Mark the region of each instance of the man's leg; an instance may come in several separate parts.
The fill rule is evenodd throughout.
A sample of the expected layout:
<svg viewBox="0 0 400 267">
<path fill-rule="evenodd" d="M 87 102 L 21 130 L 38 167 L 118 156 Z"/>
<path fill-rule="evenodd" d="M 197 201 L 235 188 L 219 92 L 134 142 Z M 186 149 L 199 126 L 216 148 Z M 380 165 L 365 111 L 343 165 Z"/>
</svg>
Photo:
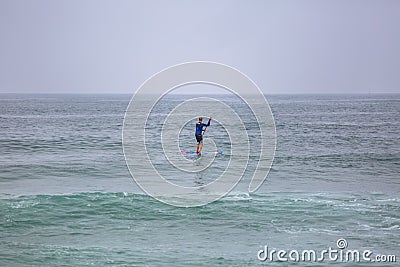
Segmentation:
<svg viewBox="0 0 400 267">
<path fill-rule="evenodd" d="M 203 141 L 201 141 L 198 145 L 197 155 L 198 154 L 200 154 L 202 149 L 203 143 Z"/>
</svg>

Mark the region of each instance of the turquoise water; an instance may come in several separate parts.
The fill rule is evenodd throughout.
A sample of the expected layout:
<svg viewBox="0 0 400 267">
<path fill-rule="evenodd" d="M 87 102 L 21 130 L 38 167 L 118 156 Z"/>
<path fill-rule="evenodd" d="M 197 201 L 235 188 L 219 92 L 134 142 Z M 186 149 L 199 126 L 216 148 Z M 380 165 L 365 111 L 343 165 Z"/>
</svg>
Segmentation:
<svg viewBox="0 0 400 267">
<path fill-rule="evenodd" d="M 130 95 L 11 95 L 0 95 L 0 266 L 256 266 L 260 265 L 291 266 L 290 262 L 259 262 L 256 253 L 266 245 L 271 248 L 291 250 L 336 248 L 336 242 L 340 237 L 347 240 L 349 249 L 370 250 L 377 254 L 395 254 L 399 258 L 400 218 L 400 145 L 399 136 L 400 95 L 295 95 L 267 96 L 275 118 L 278 140 L 275 160 L 267 180 L 256 194 L 248 194 L 245 189 L 248 177 L 227 197 L 203 207 L 189 208 L 178 208 L 161 203 L 142 193 L 133 182 L 125 164 L 121 142 L 121 131 L 125 109 L 130 99 Z M 173 178 L 189 185 L 207 182 L 202 176 L 187 177 L 183 174 Z M 189 96 L 175 96 L 161 103 L 169 108 Z M 207 134 L 214 134 L 221 147 L 225 146 L 224 137 L 211 128 Z M 217 168 L 223 167 L 228 155 L 221 155 Z M 299 265 L 325 266 L 328 262 L 312 264 L 306 262 Z M 396 263 L 375 264 L 371 266 L 396 266 Z M 227 102 L 235 103 L 236 99 L 225 98 Z M 343 263 L 337 265 L 352 266 L 356 263 Z M 169 168 L 161 163 L 161 168 Z"/>
</svg>

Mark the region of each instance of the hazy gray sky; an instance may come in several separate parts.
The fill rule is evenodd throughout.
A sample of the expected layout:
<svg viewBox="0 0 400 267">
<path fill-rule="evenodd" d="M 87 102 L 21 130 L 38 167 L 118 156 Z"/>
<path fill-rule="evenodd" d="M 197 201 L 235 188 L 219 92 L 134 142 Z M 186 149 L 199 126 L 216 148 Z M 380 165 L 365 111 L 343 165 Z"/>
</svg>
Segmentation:
<svg viewBox="0 0 400 267">
<path fill-rule="evenodd" d="M 133 93 L 149 76 L 171 65 L 194 60 L 214 61 L 230 65 L 242 71 L 255 81 L 265 93 L 337 93 L 400 92 L 400 0 L 381 0 L 285 1 L 147 1 L 55 0 L 43 1 L 0 0 L 0 92 L 85 93 Z"/>
</svg>

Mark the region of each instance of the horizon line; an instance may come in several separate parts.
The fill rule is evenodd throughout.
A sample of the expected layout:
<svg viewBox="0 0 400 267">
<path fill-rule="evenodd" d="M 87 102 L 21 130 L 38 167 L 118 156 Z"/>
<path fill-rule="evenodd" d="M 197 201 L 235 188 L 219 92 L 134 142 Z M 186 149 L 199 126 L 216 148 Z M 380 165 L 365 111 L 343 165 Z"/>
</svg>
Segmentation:
<svg viewBox="0 0 400 267">
<path fill-rule="evenodd" d="M 0 92 L 0 95 L 10 94 L 19 95 L 32 95 L 36 94 L 41 95 L 131 95 L 136 92 L 130 93 L 124 93 L 120 92 L 116 93 L 108 92 L 81 92 L 83 93 L 75 92 Z M 263 92 L 263 95 L 381 95 L 400 94 L 400 92 L 347 92 L 333 93 L 329 92 L 325 93 L 299 92 L 293 93 L 288 92 L 276 93 L 267 93 Z M 205 94 L 193 93 L 171 93 L 171 95 L 229 95 L 234 93 L 209 93 Z M 150 95 L 155 93 L 144 93 Z"/>
</svg>

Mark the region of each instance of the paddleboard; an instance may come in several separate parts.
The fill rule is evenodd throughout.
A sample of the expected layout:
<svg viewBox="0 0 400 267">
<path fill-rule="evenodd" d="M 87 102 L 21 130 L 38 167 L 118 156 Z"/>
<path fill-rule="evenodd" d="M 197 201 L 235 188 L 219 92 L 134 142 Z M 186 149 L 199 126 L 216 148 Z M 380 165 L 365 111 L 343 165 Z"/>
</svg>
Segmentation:
<svg viewBox="0 0 400 267">
<path fill-rule="evenodd" d="M 213 151 L 215 152 L 209 151 L 202 151 L 201 154 L 204 155 L 222 155 L 222 151 Z M 196 151 L 182 151 L 178 152 L 178 154 L 185 155 L 197 155 Z"/>
</svg>

